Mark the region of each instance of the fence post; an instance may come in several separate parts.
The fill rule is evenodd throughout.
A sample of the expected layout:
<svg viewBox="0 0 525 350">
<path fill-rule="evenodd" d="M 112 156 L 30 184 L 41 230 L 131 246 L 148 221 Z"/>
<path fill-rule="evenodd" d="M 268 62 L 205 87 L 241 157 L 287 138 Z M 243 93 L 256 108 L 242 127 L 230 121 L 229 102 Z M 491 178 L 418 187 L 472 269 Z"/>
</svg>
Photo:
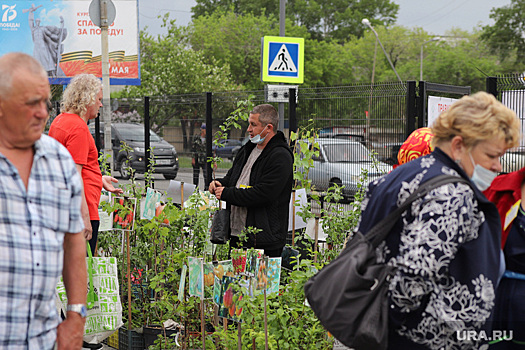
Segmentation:
<svg viewBox="0 0 525 350">
<path fill-rule="evenodd" d="M 100 129 L 100 117 L 97 117 L 95 120 L 95 142 L 96 146 L 99 156 L 102 154 L 103 154 L 103 148 L 101 144 Z"/>
<path fill-rule="evenodd" d="M 419 85 L 418 87 L 419 93 L 417 97 L 416 98 L 416 104 L 418 121 L 417 122 L 417 127 L 420 128 L 425 126 L 424 123 L 425 123 L 427 119 L 426 108 L 427 104 L 426 83 L 425 81 L 419 81 Z"/>
<path fill-rule="evenodd" d="M 416 81 L 407 81 L 406 109 L 406 119 L 405 140 L 416 128 L 416 117 L 417 113 L 416 104 Z"/>
<path fill-rule="evenodd" d="M 497 88 L 497 77 L 487 77 L 486 80 L 486 92 L 491 94 L 495 96 L 497 98 L 498 93 Z"/>
<path fill-rule="evenodd" d="M 297 90 L 294 88 L 290 88 L 289 91 L 289 135 L 291 135 L 291 132 L 297 132 L 297 128 L 298 128 L 297 124 L 296 109 L 297 104 L 296 102 L 296 98 Z"/>
<path fill-rule="evenodd" d="M 206 109 L 205 113 L 206 117 L 206 160 L 212 157 L 212 118 L 212 92 L 206 92 Z M 210 162 L 206 161 L 206 175 L 204 190 L 208 187 L 212 180 L 212 170 Z"/>
<path fill-rule="evenodd" d="M 144 144 L 145 150 L 145 160 L 144 158 L 145 166 L 145 172 L 147 172 L 149 168 L 154 166 L 154 163 L 150 165 L 150 160 L 151 154 L 150 150 L 151 146 L 150 139 L 150 97 L 145 95 L 144 100 L 144 118 L 145 140 L 144 138 L 145 146 Z M 154 188 L 154 181 L 153 177 L 146 182 L 146 187 Z"/>
</svg>

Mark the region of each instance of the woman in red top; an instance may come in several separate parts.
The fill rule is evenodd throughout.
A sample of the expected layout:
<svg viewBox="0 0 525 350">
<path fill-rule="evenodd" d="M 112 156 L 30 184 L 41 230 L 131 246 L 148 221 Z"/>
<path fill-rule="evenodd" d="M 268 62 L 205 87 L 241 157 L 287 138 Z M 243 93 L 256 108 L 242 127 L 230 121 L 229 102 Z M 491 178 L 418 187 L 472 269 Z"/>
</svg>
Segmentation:
<svg viewBox="0 0 525 350">
<path fill-rule="evenodd" d="M 78 170 L 82 177 L 84 186 L 84 196 L 82 204 L 82 215 L 85 227 L 84 234 L 90 245 L 92 253 L 95 254 L 99 223 L 98 207 L 102 188 L 114 193 L 123 193 L 122 189 L 113 187 L 112 182 L 119 182 L 115 178 L 108 176 L 102 176 L 99 166 L 97 149 L 93 138 L 88 129 L 87 122 L 91 119 L 95 119 L 102 104 L 102 85 L 99 79 L 91 74 L 81 74 L 74 77 L 63 94 L 61 108 L 63 112 L 54 119 L 49 130 L 49 136 L 55 138 L 67 148 L 76 164 Z"/>
</svg>

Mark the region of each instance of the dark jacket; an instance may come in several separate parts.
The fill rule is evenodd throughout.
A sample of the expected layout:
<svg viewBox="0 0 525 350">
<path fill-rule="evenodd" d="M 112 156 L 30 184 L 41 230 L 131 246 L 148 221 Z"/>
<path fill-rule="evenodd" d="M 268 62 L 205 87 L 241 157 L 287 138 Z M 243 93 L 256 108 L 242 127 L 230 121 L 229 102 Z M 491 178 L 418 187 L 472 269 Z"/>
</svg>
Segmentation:
<svg viewBox="0 0 525 350">
<path fill-rule="evenodd" d="M 480 191 L 465 184 L 454 183 L 445 185 L 431 191 L 423 198 L 413 203 L 409 210 L 405 211 L 383 243 L 378 247 L 379 259 L 397 267 L 396 273 L 390 281 L 389 296 L 389 350 L 398 349 L 445 349 L 449 350 L 478 349 L 484 341 L 478 337 L 466 337 L 467 332 L 490 332 L 491 313 L 495 298 L 495 291 L 500 274 L 500 223 L 497 209 Z M 467 174 L 446 154 L 437 147 L 432 154 L 413 160 L 397 168 L 387 175 L 372 182 L 364 200 L 359 232 L 366 232 L 388 213 L 392 211 L 424 182 L 441 174 L 451 174 L 468 179 Z"/>
<path fill-rule="evenodd" d="M 252 233 L 248 238 L 246 246 L 262 249 L 277 249 L 285 246 L 288 227 L 289 207 L 293 177 L 293 156 L 283 133 L 279 131 L 270 140 L 259 157 L 252 166 L 249 184 L 251 187 L 242 189 L 234 188 L 251 152 L 257 145 L 249 142 L 240 149 L 234 161 L 233 165 L 224 178 L 218 180 L 225 188 L 222 193 L 221 199 L 227 202 L 228 208 L 232 205 L 247 207 L 246 227 L 252 226 L 262 230 L 256 234 L 256 238 Z"/>
</svg>

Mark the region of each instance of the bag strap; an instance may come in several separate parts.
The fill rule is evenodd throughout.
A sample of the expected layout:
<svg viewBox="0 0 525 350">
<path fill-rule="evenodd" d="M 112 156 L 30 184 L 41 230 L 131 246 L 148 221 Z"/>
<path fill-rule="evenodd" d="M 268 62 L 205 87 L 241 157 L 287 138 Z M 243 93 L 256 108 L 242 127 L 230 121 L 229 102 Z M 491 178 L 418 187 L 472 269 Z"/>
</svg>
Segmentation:
<svg viewBox="0 0 525 350">
<path fill-rule="evenodd" d="M 425 182 L 414 192 L 397 208 L 368 231 L 366 235 L 367 239 L 371 242 L 372 246 L 375 247 L 386 238 L 402 213 L 416 200 L 424 197 L 427 193 L 436 188 L 449 183 L 465 183 L 472 187 L 472 185 L 470 181 L 458 176 L 448 175 L 438 175 Z"/>
</svg>

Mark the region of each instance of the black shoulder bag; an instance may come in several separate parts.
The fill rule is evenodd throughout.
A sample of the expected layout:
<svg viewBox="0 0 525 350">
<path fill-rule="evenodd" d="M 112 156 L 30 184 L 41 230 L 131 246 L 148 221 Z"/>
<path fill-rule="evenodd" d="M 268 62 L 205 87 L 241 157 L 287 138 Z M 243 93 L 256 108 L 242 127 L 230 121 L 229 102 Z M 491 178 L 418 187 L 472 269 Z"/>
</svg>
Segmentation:
<svg viewBox="0 0 525 350">
<path fill-rule="evenodd" d="M 389 288 L 389 279 L 395 272 L 395 267 L 377 262 L 375 250 L 379 243 L 385 239 L 400 216 L 414 201 L 424 196 L 431 190 L 448 183 L 461 182 L 471 185 L 469 181 L 457 176 L 447 175 L 439 175 L 422 184 L 419 188 L 406 199 L 404 203 L 373 227 L 365 236 L 357 231 L 348 242 L 346 247 L 337 258 L 324 267 L 315 275 L 307 281 L 304 288 L 306 297 L 310 306 L 324 327 L 337 339 L 347 346 L 356 350 L 385 350 L 388 345 L 388 309 L 389 305 L 387 293 Z"/>
</svg>

